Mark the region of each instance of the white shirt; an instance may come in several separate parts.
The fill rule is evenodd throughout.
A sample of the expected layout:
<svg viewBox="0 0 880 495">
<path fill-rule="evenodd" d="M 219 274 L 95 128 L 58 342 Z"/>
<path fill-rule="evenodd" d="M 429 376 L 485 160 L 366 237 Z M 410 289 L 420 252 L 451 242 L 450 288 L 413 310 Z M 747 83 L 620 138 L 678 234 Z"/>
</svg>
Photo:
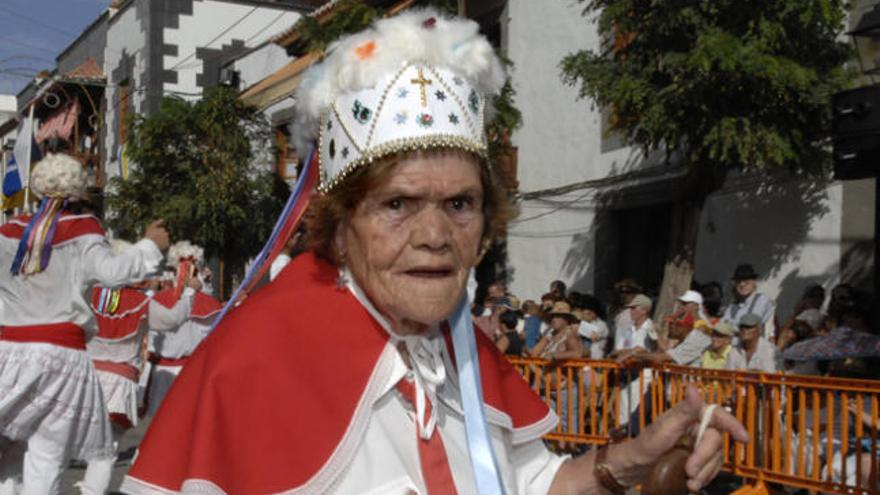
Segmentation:
<svg viewBox="0 0 880 495">
<path fill-rule="evenodd" d="M 333 486 L 332 493 L 391 494 L 426 493 L 419 461 L 417 439 L 417 415 L 408 401 L 402 398 L 396 388 L 396 383 L 409 374 L 420 373 L 443 377 L 437 386 L 434 407 L 437 432 L 441 435 L 457 491 L 461 495 L 477 494 L 468 451 L 459 390 L 454 369 L 442 338 L 439 334 L 416 337 L 425 352 L 410 352 L 414 363 L 414 370 L 409 369 L 394 344 L 396 337 L 388 323 L 365 298 L 349 276 L 349 288 L 392 337 L 386 345 L 376 369 L 390 369 L 386 380 L 379 384 L 379 399 L 372 405 L 363 438 Z M 531 494 L 547 493 L 559 469 L 567 458 L 550 452 L 539 438 L 523 441 L 489 420 L 489 430 L 502 481 L 508 494 Z M 487 407 L 487 416 L 492 417 L 493 411 Z"/>
<path fill-rule="evenodd" d="M 654 329 L 652 319 L 648 318 L 637 328 L 633 325 L 623 329 L 618 329 L 615 336 L 615 350 L 632 349 L 632 348 L 641 347 L 647 350 L 653 350 L 657 339 L 657 335 Z"/>
<path fill-rule="evenodd" d="M 599 319 L 590 322 L 581 320 L 578 331 L 579 335 L 584 338 L 590 340 L 589 352 L 591 359 L 602 359 L 604 356 L 605 347 L 609 333 L 609 330 L 605 322 Z M 598 336 L 594 339 L 593 337 L 594 333 Z"/>
<path fill-rule="evenodd" d="M 0 325 L 19 326 L 68 322 L 78 325 L 86 332 L 87 340 L 97 333 L 97 324 L 89 303 L 91 285 L 96 283 L 106 287 L 126 285 L 143 279 L 157 268 L 163 256 L 153 241 L 144 239 L 117 255 L 112 254 L 108 241 L 102 234 L 85 234 L 54 246 L 49 264 L 45 271 L 27 276 L 11 276 L 10 267 L 19 243 L 18 239 L 0 236 L 0 297 L 3 301 L 3 311 L 0 315 Z M 67 221 L 83 216 L 65 216 L 59 222 Z"/>
</svg>

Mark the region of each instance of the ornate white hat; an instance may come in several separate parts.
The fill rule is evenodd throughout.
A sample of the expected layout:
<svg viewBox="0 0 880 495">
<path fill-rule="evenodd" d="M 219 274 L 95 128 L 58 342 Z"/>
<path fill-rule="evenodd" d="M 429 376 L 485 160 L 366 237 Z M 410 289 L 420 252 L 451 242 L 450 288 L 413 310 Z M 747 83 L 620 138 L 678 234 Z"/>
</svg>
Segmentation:
<svg viewBox="0 0 880 495">
<path fill-rule="evenodd" d="M 175 243 L 169 248 L 167 256 L 167 265 L 176 268 L 180 265 L 180 261 L 186 259 L 192 260 L 194 264 L 198 266 L 202 264 L 204 259 L 204 249 L 201 247 L 193 244 L 187 240 L 183 240 Z"/>
<path fill-rule="evenodd" d="M 71 156 L 63 153 L 49 153 L 35 165 L 31 174 L 30 185 L 32 191 L 39 197 L 60 198 L 58 199 L 71 198 L 78 199 L 84 195 L 87 182 L 87 174 L 80 162 Z"/>
<path fill-rule="evenodd" d="M 456 148 L 485 156 L 487 149 L 484 125 L 488 99 L 496 94 L 506 80 L 504 70 L 488 41 L 478 33 L 478 24 L 466 19 L 446 17 L 431 9 L 419 9 L 376 22 L 371 29 L 344 38 L 332 45 L 324 61 L 309 69 L 296 93 L 298 118 L 293 128 L 294 143 L 301 154 L 307 154 L 316 141 L 321 175 L 319 190 L 326 193 L 357 168 L 384 156 L 402 151 L 432 148 Z"/>
</svg>

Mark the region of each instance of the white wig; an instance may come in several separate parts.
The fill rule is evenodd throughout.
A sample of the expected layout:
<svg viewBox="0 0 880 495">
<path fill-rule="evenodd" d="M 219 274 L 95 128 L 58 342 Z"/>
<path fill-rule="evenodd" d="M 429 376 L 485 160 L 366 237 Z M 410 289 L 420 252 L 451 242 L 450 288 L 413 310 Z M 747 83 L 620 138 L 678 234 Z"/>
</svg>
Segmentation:
<svg viewBox="0 0 880 495">
<path fill-rule="evenodd" d="M 81 163 L 70 155 L 59 153 L 49 153 L 40 161 L 36 164 L 31 174 L 30 185 L 31 189 L 37 197 L 64 198 L 81 199 L 85 192 L 87 181 L 87 174 Z"/>
</svg>

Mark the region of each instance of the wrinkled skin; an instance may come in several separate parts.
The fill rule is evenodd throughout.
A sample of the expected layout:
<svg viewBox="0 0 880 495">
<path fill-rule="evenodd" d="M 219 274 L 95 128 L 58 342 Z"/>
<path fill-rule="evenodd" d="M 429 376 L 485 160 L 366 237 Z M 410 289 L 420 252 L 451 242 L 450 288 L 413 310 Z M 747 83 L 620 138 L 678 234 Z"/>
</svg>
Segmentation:
<svg viewBox="0 0 880 495">
<path fill-rule="evenodd" d="M 485 220 L 482 207 L 484 195 L 480 177 L 480 164 L 468 154 L 453 152 L 427 152 L 410 156 L 397 164 L 384 182 L 373 188 L 356 206 L 350 217 L 343 222 L 337 234 L 336 245 L 355 280 L 378 310 L 389 319 L 395 331 L 401 334 L 419 333 L 444 320 L 450 315 L 463 295 L 470 269 L 478 263 Z"/>
</svg>

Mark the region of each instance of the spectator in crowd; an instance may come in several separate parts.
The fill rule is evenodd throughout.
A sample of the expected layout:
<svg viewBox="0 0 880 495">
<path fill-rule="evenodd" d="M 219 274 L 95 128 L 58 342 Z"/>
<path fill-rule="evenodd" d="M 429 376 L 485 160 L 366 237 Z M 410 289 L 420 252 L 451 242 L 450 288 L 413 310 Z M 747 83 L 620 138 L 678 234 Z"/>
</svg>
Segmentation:
<svg viewBox="0 0 880 495">
<path fill-rule="evenodd" d="M 669 325 L 669 339 L 678 342 L 674 347 L 666 350 L 662 349 L 654 352 L 637 351 L 631 355 L 627 361 L 658 364 L 665 362 L 672 362 L 676 364 L 688 366 L 699 366 L 703 352 L 709 348 L 713 340 L 703 331 L 693 329 L 693 318 L 690 325 L 681 323 Z M 678 301 L 684 300 L 684 306 L 695 312 L 700 308 L 703 299 L 694 291 L 687 291 Z"/>
<path fill-rule="evenodd" d="M 541 307 L 535 302 L 531 300 L 526 300 L 523 304 L 522 308 L 524 313 L 524 343 L 526 350 L 530 350 L 536 345 L 542 334 L 542 327 L 543 321 Z"/>
<path fill-rule="evenodd" d="M 703 299 L 702 307 L 704 319 L 698 320 L 695 324 L 695 328 L 707 328 L 712 329 L 722 320 L 723 289 L 718 282 L 709 282 L 701 287 L 699 291 Z"/>
<path fill-rule="evenodd" d="M 625 279 L 616 283 L 613 288 L 609 313 L 612 326 L 610 330 L 612 338 L 616 341 L 616 335 L 631 326 L 632 322 L 628 306 L 636 295 L 643 293 L 642 287 L 635 281 L 631 279 Z"/>
<path fill-rule="evenodd" d="M 510 302 L 509 298 L 505 297 L 501 297 L 493 300 L 492 305 L 488 308 L 490 312 L 488 316 L 482 316 L 474 318 L 474 323 L 485 335 L 494 340 L 497 335 L 503 333 L 500 320 L 500 315 L 504 312 L 509 311 L 513 311 L 514 309 Z"/>
<path fill-rule="evenodd" d="M 601 359 L 605 357 L 606 349 L 609 333 L 608 325 L 603 321 L 604 313 L 601 301 L 592 295 L 586 294 L 580 296 L 575 306 L 575 313 L 580 319 L 580 323 L 578 329 L 578 333 L 580 337 L 585 344 L 585 356 L 594 359 Z"/>
<path fill-rule="evenodd" d="M 555 280 L 550 283 L 550 289 L 549 293 L 553 294 L 558 300 L 566 299 L 567 290 L 567 286 L 563 281 L 559 280 Z"/>
<path fill-rule="evenodd" d="M 541 298 L 541 310 L 546 313 L 551 310 L 555 303 L 564 299 L 558 297 L 552 293 L 544 293 Z"/>
<path fill-rule="evenodd" d="M 494 339 L 496 345 L 501 352 L 506 355 L 517 356 L 521 356 L 523 349 L 523 343 L 516 329 L 519 318 L 515 311 L 508 310 L 503 312 L 499 315 L 500 327 L 500 332 L 495 334 Z"/>
<path fill-rule="evenodd" d="M 507 295 L 507 288 L 505 283 L 501 281 L 494 281 L 487 289 L 487 293 L 482 305 L 476 308 L 474 312 L 478 317 L 487 317 L 491 316 L 493 306 L 499 301 Z"/>
<path fill-rule="evenodd" d="M 777 348 L 780 353 L 793 344 L 816 336 L 823 332 L 824 316 L 818 309 L 812 308 L 803 311 L 792 319 L 781 331 L 777 343 Z M 801 375 L 811 375 L 815 376 L 822 375 L 817 361 L 807 360 L 803 361 L 784 361 L 781 368 L 787 373 Z"/>
<path fill-rule="evenodd" d="M 703 302 L 703 298 L 701 294 L 694 290 L 688 290 L 677 299 L 677 306 L 672 315 L 664 319 L 668 329 L 672 330 L 671 327 L 681 327 L 670 333 L 677 335 L 685 335 L 693 329 L 698 321 L 705 320 L 702 308 Z"/>
<path fill-rule="evenodd" d="M 737 334 L 737 329 L 728 323 L 719 321 L 714 327 L 709 327 L 711 334 L 711 344 L 709 348 L 702 353 L 701 360 L 701 367 L 707 369 L 727 369 L 727 364 L 732 351 L 733 351 L 732 339 Z"/>
<path fill-rule="evenodd" d="M 631 324 L 615 334 L 614 355 L 619 358 L 624 357 L 639 349 L 651 351 L 656 348 L 657 335 L 652 321 L 649 316 L 653 306 L 652 300 L 643 294 L 633 296 L 627 306 Z"/>
<path fill-rule="evenodd" d="M 754 313 L 748 313 L 739 318 L 739 332 L 740 342 L 736 353 L 731 355 L 728 364 L 728 369 L 735 369 L 752 371 L 775 372 L 780 369 L 778 349 L 769 340 L 762 335 L 762 317 Z"/>
<path fill-rule="evenodd" d="M 572 311 L 568 302 L 558 300 L 549 311 L 550 325 L 550 332 L 543 336 L 532 350 L 531 356 L 554 360 L 573 359 L 580 358 L 583 354 L 583 346 L 574 327 L 578 322 L 577 318 Z"/>
<path fill-rule="evenodd" d="M 732 278 L 735 284 L 733 301 L 725 310 L 723 319 L 734 326 L 738 326 L 742 317 L 747 314 L 755 314 L 760 316 L 764 334 L 762 336 L 771 341 L 775 341 L 775 313 L 776 305 L 775 301 L 766 295 L 757 291 L 757 279 L 759 275 L 750 264 L 741 264 L 736 267 Z"/>
<path fill-rule="evenodd" d="M 833 288 L 828 308 L 828 331 L 833 331 L 836 327 L 843 326 L 860 331 L 871 332 L 870 316 L 873 302 L 871 294 L 853 287 L 847 284 L 841 284 Z"/>
</svg>

